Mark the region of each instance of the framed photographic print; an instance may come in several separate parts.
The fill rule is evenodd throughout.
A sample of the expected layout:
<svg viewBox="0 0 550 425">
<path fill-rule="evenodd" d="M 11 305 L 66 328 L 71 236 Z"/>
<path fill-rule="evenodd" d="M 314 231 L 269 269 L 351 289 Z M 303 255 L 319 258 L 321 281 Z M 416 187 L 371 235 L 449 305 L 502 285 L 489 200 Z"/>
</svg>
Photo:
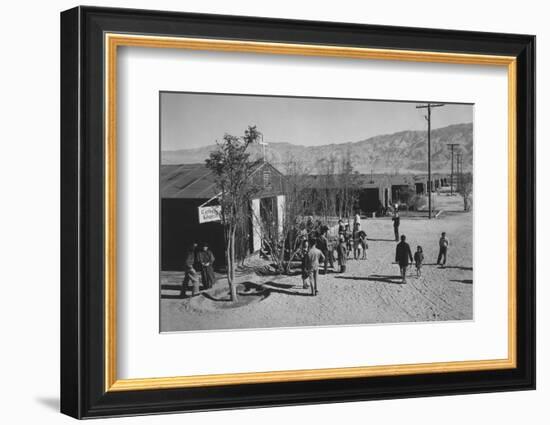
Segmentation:
<svg viewBox="0 0 550 425">
<path fill-rule="evenodd" d="M 61 13 L 61 159 L 62 165 L 61 412 L 81 418 L 531 389 L 535 387 L 535 244 L 534 198 L 535 36 L 119 9 L 79 7 Z"/>
</svg>

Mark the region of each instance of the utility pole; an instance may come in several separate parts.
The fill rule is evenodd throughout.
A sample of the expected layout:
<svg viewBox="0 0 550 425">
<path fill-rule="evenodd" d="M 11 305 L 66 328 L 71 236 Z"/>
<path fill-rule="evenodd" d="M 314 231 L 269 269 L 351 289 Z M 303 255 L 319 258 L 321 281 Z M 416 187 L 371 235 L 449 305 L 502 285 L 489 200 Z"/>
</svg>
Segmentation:
<svg viewBox="0 0 550 425">
<path fill-rule="evenodd" d="M 451 197 L 453 194 L 453 179 L 454 169 L 453 171 L 454 165 L 454 147 L 459 145 L 457 144 L 459 143 L 451 143 L 446 145 L 451 148 L 451 179 L 450 183 L 451 189 Z"/>
<path fill-rule="evenodd" d="M 462 153 L 457 152 L 457 191 L 461 190 L 460 189 L 461 183 L 461 175 L 462 157 Z"/>
<path fill-rule="evenodd" d="M 428 138 L 428 197 L 429 219 L 433 218 L 432 217 L 432 209 L 431 194 L 432 190 L 431 171 L 431 109 L 437 107 L 441 107 L 445 104 L 433 104 L 429 103 L 424 105 L 417 105 L 416 108 L 419 109 L 427 109 L 427 114 L 425 117 L 427 121 L 428 125 L 428 132 L 427 130 Z"/>
</svg>

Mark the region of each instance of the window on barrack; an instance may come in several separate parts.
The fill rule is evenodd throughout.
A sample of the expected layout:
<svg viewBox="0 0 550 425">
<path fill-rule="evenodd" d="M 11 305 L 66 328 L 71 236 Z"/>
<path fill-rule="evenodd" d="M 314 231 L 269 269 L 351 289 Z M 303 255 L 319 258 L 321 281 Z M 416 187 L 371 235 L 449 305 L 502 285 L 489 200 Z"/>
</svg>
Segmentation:
<svg viewBox="0 0 550 425">
<path fill-rule="evenodd" d="M 269 171 L 264 171 L 263 174 L 263 182 L 264 188 L 270 187 L 271 185 L 271 172 Z"/>
</svg>

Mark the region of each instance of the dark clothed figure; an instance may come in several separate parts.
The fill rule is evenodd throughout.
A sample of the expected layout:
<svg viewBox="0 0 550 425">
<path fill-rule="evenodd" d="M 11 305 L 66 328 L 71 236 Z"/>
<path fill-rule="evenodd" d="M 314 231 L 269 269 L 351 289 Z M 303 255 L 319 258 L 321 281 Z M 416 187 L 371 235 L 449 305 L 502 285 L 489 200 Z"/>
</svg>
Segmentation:
<svg viewBox="0 0 550 425">
<path fill-rule="evenodd" d="M 199 294 L 200 286 L 198 274 L 195 268 L 196 264 L 197 264 L 196 260 L 197 258 L 196 251 L 193 247 L 186 254 L 184 266 L 185 274 L 183 282 L 182 281 L 181 298 L 185 297 L 188 285 L 192 285 L 192 296 Z"/>
<path fill-rule="evenodd" d="M 305 245 L 304 246 L 301 251 L 301 263 L 302 273 L 301 275 L 303 283 L 303 288 L 308 290 L 309 286 L 308 281 L 309 277 L 308 264 L 308 259 L 307 255 L 309 250 L 309 246 L 307 241 L 305 241 L 303 245 Z"/>
<path fill-rule="evenodd" d="M 318 247 L 322 252 L 325 259 L 324 262 L 324 274 L 327 275 L 328 264 L 332 268 L 334 268 L 334 260 L 332 252 L 332 246 L 328 239 L 327 235 L 325 231 L 320 237 L 317 244 Z"/>
<path fill-rule="evenodd" d="M 350 228 L 349 225 L 346 225 L 344 235 L 346 245 L 346 249 L 349 257 L 350 254 L 351 256 L 352 250 L 352 245 L 353 233 Z"/>
<path fill-rule="evenodd" d="M 418 277 L 422 276 L 421 275 L 421 270 L 424 259 L 424 255 L 423 252 L 422 247 L 418 246 L 416 251 L 414 255 L 414 260 L 416 268 L 417 276 Z"/>
<path fill-rule="evenodd" d="M 338 263 L 340 267 L 340 272 L 343 273 L 346 271 L 347 251 L 346 245 L 344 240 L 342 237 L 337 247 Z"/>
<path fill-rule="evenodd" d="M 394 231 L 395 241 L 398 241 L 399 239 L 399 234 L 400 218 L 398 213 L 396 213 L 392 219 L 393 223 Z"/>
<path fill-rule="evenodd" d="M 200 251 L 198 256 L 201 266 L 201 271 L 202 283 L 204 288 L 208 289 L 212 288 L 216 280 L 215 275 L 213 264 L 214 264 L 215 258 L 211 250 L 207 248 Z"/>
<path fill-rule="evenodd" d="M 402 279 L 403 283 L 406 283 L 406 271 L 409 263 L 412 263 L 413 259 L 412 253 L 409 244 L 405 242 L 405 238 L 404 234 L 401 238 L 401 242 L 397 244 L 396 249 L 395 262 L 399 264 Z"/>
<path fill-rule="evenodd" d="M 447 238 L 445 233 L 442 233 L 442 235 L 439 241 L 439 252 L 437 262 L 438 266 L 441 262 L 441 266 L 446 264 L 448 245 L 449 247 L 449 239 Z"/>
<path fill-rule="evenodd" d="M 359 231 L 359 238 L 360 244 L 362 251 L 362 259 L 365 260 L 367 259 L 366 254 L 366 250 L 368 249 L 367 236 L 366 232 L 364 230 L 360 230 L 362 231 Z"/>
</svg>

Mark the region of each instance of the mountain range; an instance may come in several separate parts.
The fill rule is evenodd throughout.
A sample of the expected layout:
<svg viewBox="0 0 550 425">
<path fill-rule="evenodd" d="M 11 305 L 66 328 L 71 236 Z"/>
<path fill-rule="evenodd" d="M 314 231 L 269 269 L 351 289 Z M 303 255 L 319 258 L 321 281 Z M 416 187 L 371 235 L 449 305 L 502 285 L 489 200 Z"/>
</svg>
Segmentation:
<svg viewBox="0 0 550 425">
<path fill-rule="evenodd" d="M 344 158 L 350 158 L 354 170 L 363 173 L 425 173 L 427 169 L 427 131 L 401 131 L 396 133 L 376 136 L 362 140 L 316 146 L 306 146 L 283 142 L 270 142 L 266 147 L 266 159 L 280 170 L 284 172 L 287 163 L 291 160 L 300 162 L 309 173 L 314 174 L 319 172 L 319 162 L 332 157 L 338 162 Z M 458 143 L 454 151 L 462 154 L 463 171 L 471 171 L 473 158 L 473 123 L 462 123 L 435 129 L 431 131 L 431 166 L 433 172 L 449 172 L 451 167 L 451 152 L 447 144 Z M 217 147 L 213 144 L 199 148 L 162 151 L 162 164 L 203 163 L 211 151 Z M 262 157 L 262 146 L 253 145 L 248 148 L 253 158 Z"/>
</svg>

